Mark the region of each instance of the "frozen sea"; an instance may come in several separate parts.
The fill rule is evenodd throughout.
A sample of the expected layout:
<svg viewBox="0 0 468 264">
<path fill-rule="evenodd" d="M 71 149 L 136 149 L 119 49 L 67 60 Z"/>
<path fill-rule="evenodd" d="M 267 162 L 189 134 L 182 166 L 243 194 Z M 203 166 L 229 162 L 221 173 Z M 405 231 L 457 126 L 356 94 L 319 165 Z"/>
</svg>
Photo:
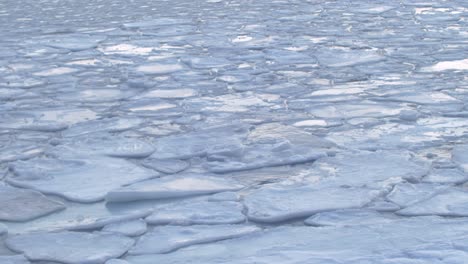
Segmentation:
<svg viewBox="0 0 468 264">
<path fill-rule="evenodd" d="M 468 258 L 468 2 L 464 0 L 338 0 L 0 0 L 0 264 L 418 264 L 467 264 Z"/>
</svg>

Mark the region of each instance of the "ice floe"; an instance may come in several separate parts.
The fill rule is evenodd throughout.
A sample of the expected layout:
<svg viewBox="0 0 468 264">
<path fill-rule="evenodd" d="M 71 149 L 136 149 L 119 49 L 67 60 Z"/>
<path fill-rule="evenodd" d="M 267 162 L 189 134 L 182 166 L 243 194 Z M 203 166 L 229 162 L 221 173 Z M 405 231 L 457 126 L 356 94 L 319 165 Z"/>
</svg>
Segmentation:
<svg viewBox="0 0 468 264">
<path fill-rule="evenodd" d="M 68 232 L 57 232 L 55 233 L 36 233 L 26 234 L 9 237 L 6 241 L 7 247 L 16 252 L 23 253 L 29 260 L 36 261 L 47 261 L 71 264 L 78 264 L 83 263 L 98 264 L 103 263 L 109 259 L 119 257 L 127 252 L 134 245 L 134 240 L 121 235 L 106 233 L 90 233 Z"/>
<path fill-rule="evenodd" d="M 151 199 L 160 199 L 184 197 L 189 196 L 205 194 L 210 194 L 227 191 L 236 191 L 242 189 L 244 186 L 232 180 L 221 177 L 201 175 L 200 174 L 186 173 L 149 180 L 143 181 L 110 191 L 106 196 L 106 200 L 110 202 L 121 202 Z"/>
<path fill-rule="evenodd" d="M 36 191 L 0 186 L 0 220 L 19 222 L 28 221 L 40 217 L 65 209 L 65 205 L 62 203 L 51 199 Z"/>
<path fill-rule="evenodd" d="M 133 248 L 129 252 L 130 255 L 150 254 L 161 253 L 167 253 L 185 247 L 198 244 L 207 243 L 244 236 L 258 232 L 262 229 L 254 226 L 226 225 L 218 225 L 214 226 L 208 225 L 195 225 L 188 227 L 166 226 L 157 227 L 152 231 L 147 233 L 141 237 Z"/>
<path fill-rule="evenodd" d="M 205 201 L 190 199 L 191 200 L 176 203 L 172 203 L 155 207 L 154 212 L 145 219 L 149 224 L 158 225 L 170 224 L 173 225 L 188 225 L 199 224 L 204 225 L 227 224 L 235 224 L 244 222 L 246 218 L 243 214 L 243 205 L 240 203 L 232 201 Z"/>
<path fill-rule="evenodd" d="M 133 237 L 135 236 L 139 236 L 143 234 L 147 231 L 147 225 L 145 221 L 141 219 L 137 219 L 135 220 L 123 221 L 119 222 L 111 223 L 105 226 L 102 230 L 103 232 L 107 232 L 118 233 L 124 235 Z"/>
<path fill-rule="evenodd" d="M 66 160 L 50 158 L 37 158 L 26 161 L 18 161 L 10 165 L 14 173 L 6 179 L 10 184 L 21 187 L 34 189 L 45 193 L 58 195 L 73 201 L 84 202 L 95 202 L 104 199 L 108 192 L 123 185 L 155 177 L 154 172 L 139 167 L 128 161 L 111 158 L 96 157 L 89 160 Z"/>
</svg>

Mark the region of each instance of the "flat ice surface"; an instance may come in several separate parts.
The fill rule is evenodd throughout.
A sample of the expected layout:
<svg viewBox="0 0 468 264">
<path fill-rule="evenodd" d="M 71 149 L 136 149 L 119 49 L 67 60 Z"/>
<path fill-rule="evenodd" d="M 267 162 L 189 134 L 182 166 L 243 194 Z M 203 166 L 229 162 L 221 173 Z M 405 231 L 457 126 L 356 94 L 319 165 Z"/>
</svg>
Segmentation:
<svg viewBox="0 0 468 264">
<path fill-rule="evenodd" d="M 88 263 L 92 264 L 97 263 L 102 263 L 111 258 L 115 258 L 124 254 L 134 243 L 133 239 L 128 238 L 121 235 L 106 233 L 89 233 L 67 232 L 60 232 L 56 233 L 35 233 L 13 236 L 6 240 L 6 244 L 8 248 L 16 252 L 24 253 L 27 258 L 34 261 L 52 261 L 71 264 Z"/>
<path fill-rule="evenodd" d="M 186 202 L 171 203 L 156 207 L 153 213 L 145 219 L 149 224 L 158 225 L 170 224 L 173 225 L 183 225 L 202 224 L 206 225 L 213 224 L 234 224 L 243 222 L 247 219 L 242 212 L 243 206 L 241 203 L 233 201 L 203 201 L 192 199 Z"/>
<path fill-rule="evenodd" d="M 194 174 L 169 175 L 165 177 L 144 181 L 143 181 L 110 191 L 106 196 L 106 200 L 110 202 L 125 202 L 138 200 L 174 198 L 198 195 L 205 194 L 209 194 L 227 191 L 234 191 L 242 189 L 244 186 L 232 180 L 226 179 L 222 177 L 210 176 L 192 173 Z"/>
<path fill-rule="evenodd" d="M 154 177 L 155 173 L 146 169 L 139 167 L 128 161 L 104 157 L 91 157 L 90 159 L 70 160 L 65 160 L 49 158 L 38 158 L 25 161 L 18 161 L 11 165 L 14 172 L 7 180 L 10 184 L 21 187 L 34 189 L 46 193 L 58 195 L 70 200 L 80 202 L 95 202 L 104 199 L 108 192 L 123 185 L 142 180 Z"/>
<path fill-rule="evenodd" d="M 21 0 L 0 2 L 0 263 L 16 264 L 101 263 L 115 264 L 194 263 L 269 264 L 273 263 L 380 264 L 464 264 L 468 258 L 467 234 L 468 200 L 468 52 L 467 0 L 372 0 L 292 0 L 92 1 Z"/>
<path fill-rule="evenodd" d="M 270 186 L 265 186 L 248 194 L 245 198 L 245 203 L 248 210 L 248 218 L 253 221 L 273 223 L 301 217 L 307 217 L 319 212 L 351 208 L 360 208 L 370 202 L 379 195 L 379 191 L 363 188 L 347 188 L 319 186 L 297 185 L 287 185 L 273 184 Z"/>
<path fill-rule="evenodd" d="M 167 253 L 185 247 L 192 245 L 206 243 L 239 237 L 251 234 L 260 231 L 260 228 L 253 226 L 229 225 L 218 225 L 214 226 L 206 225 L 196 225 L 187 227 L 169 226 L 157 227 L 152 231 L 142 236 L 141 238 L 129 252 L 130 255 L 150 254 L 159 253 Z"/>
<path fill-rule="evenodd" d="M 141 219 L 136 219 L 138 220 L 132 220 L 113 223 L 111 223 L 105 226 L 101 231 L 117 233 L 124 235 L 133 237 L 135 236 L 139 236 L 143 234 L 147 231 L 147 225 L 145 221 Z"/>
<path fill-rule="evenodd" d="M 65 205 L 60 202 L 48 198 L 39 192 L 31 190 L 26 190 L 0 186 L 0 220 L 11 221 L 28 221 L 40 217 L 65 209 Z"/>
<path fill-rule="evenodd" d="M 0 256 L 0 262 L 3 264 L 30 264 L 30 263 L 24 256 L 20 255 L 17 255 L 13 256 Z"/>
</svg>

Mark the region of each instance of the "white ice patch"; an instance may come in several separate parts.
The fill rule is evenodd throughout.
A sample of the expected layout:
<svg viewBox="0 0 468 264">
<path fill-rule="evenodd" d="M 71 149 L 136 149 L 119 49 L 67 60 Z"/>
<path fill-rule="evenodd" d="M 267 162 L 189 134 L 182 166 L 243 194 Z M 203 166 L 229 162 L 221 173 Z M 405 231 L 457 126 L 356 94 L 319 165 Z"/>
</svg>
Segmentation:
<svg viewBox="0 0 468 264">
<path fill-rule="evenodd" d="M 191 97 L 195 96 L 198 94 L 196 90 L 188 88 L 182 88 L 180 89 L 157 89 L 148 91 L 138 96 L 137 98 L 155 98 L 174 99 L 179 99 Z"/>
<path fill-rule="evenodd" d="M 37 158 L 26 161 L 18 161 L 11 164 L 11 167 L 14 173 L 7 178 L 7 182 L 13 185 L 21 187 L 34 189 L 49 194 L 53 194 L 61 196 L 72 201 L 83 202 L 94 202 L 102 200 L 108 192 L 123 185 L 155 177 L 155 172 L 139 167 L 128 161 L 112 158 L 94 156 L 90 159 L 86 160 L 65 160 L 49 158 Z"/>
<path fill-rule="evenodd" d="M 218 225 L 214 226 L 208 225 L 197 225 L 188 227 L 166 226 L 156 227 L 154 230 L 142 236 L 135 246 L 129 251 L 130 255 L 165 253 L 171 252 L 181 248 L 193 245 L 235 238 L 259 232 L 261 229 L 253 226 L 231 225 Z"/>
<path fill-rule="evenodd" d="M 245 197 L 244 201 L 248 211 L 248 218 L 253 221 L 272 223 L 296 218 L 307 217 L 320 212 L 352 208 L 361 208 L 379 195 L 379 191 L 362 188 L 342 188 L 338 187 L 332 188 L 325 188 L 322 186 L 312 186 L 301 184 L 290 185 L 276 184 L 265 185 L 259 189 L 253 191 Z"/>
<path fill-rule="evenodd" d="M 48 198 L 37 191 L 12 188 L 0 186 L 0 220 L 18 222 L 28 221 L 37 218 L 59 211 L 65 209 L 64 204 Z"/>
<path fill-rule="evenodd" d="M 120 235 L 107 233 L 90 233 L 68 232 L 59 232 L 55 233 L 32 233 L 9 237 L 6 241 L 7 247 L 13 251 L 23 253 L 29 259 L 33 261 L 47 261 L 71 264 L 101 264 L 109 259 L 119 257 L 125 253 L 132 247 L 134 243 L 133 239 Z"/>
<path fill-rule="evenodd" d="M 173 175 L 155 179 L 143 181 L 110 191 L 106 196 L 106 200 L 110 202 L 122 202 L 151 199 L 160 199 L 182 197 L 205 194 L 210 194 L 227 191 L 236 191 L 245 187 L 232 180 L 221 177 L 209 176 L 191 173 L 193 174 L 185 174 Z"/>
<path fill-rule="evenodd" d="M 422 71 L 431 72 L 437 72 L 451 70 L 468 70 L 468 59 L 462 59 L 464 60 L 445 61 L 439 62 L 432 66 L 422 68 Z"/>
<path fill-rule="evenodd" d="M 150 64 L 139 66 L 136 69 L 137 72 L 154 75 L 165 75 L 177 72 L 183 70 L 184 68 L 182 65 L 178 64 L 162 64 L 152 63 L 154 64 Z"/>
<path fill-rule="evenodd" d="M 174 225 L 187 225 L 200 224 L 205 225 L 228 224 L 235 224 L 244 222 L 246 218 L 242 213 L 243 205 L 237 202 L 229 201 L 222 201 L 218 202 L 212 201 L 205 201 L 195 200 L 191 200 L 175 203 L 166 204 L 161 206 L 157 206 L 152 214 L 145 219 L 149 224 L 158 225 L 163 225 L 167 224 Z"/>
</svg>

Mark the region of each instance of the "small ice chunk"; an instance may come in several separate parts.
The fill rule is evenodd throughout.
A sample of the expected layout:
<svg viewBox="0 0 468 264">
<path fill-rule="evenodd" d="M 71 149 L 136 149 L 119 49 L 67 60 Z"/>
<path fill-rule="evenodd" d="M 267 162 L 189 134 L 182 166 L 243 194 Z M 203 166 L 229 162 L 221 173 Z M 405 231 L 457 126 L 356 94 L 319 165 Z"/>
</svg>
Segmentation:
<svg viewBox="0 0 468 264">
<path fill-rule="evenodd" d="M 303 217 L 307 217 L 319 212 L 362 207 L 377 197 L 380 193 L 379 191 L 362 188 L 344 188 L 336 187 L 322 188 L 315 186 L 301 185 L 295 184 L 290 186 L 279 184 L 271 184 L 254 191 L 247 195 L 244 200 L 245 204 L 248 209 L 248 218 L 253 221 L 272 223 Z"/>
<path fill-rule="evenodd" d="M 424 183 L 417 184 L 405 183 L 401 183 L 403 184 L 398 184 L 394 186 L 393 190 L 387 195 L 387 199 L 392 202 L 402 207 L 406 207 L 410 205 L 429 198 L 440 192 L 450 187 L 448 186 L 440 185 L 436 184 Z"/>
<path fill-rule="evenodd" d="M 173 225 L 186 225 L 201 224 L 205 225 L 228 224 L 237 224 L 245 221 L 245 217 L 242 213 L 243 205 L 237 202 L 229 201 L 212 202 L 208 201 L 190 200 L 181 202 L 162 205 L 156 207 L 154 212 L 145 219 L 149 224 L 160 225 L 170 224 Z"/>
<path fill-rule="evenodd" d="M 134 247 L 129 252 L 130 255 L 165 253 L 171 252 L 181 248 L 197 244 L 208 243 L 223 240 L 235 238 L 251 234 L 262 230 L 254 226 L 230 225 L 218 225 L 214 226 L 210 225 L 196 225 L 191 227 L 165 226 L 157 227 L 152 231 L 143 235 Z"/>
<path fill-rule="evenodd" d="M 208 176 L 192 173 L 190 174 L 182 174 L 175 176 L 169 176 L 140 182 L 110 191 L 106 197 L 107 201 L 112 202 L 123 202 L 150 199 L 160 199 L 182 197 L 205 194 L 210 194 L 227 191 L 236 191 L 245 187 L 232 180 L 220 177 Z"/>
<path fill-rule="evenodd" d="M 174 99 L 178 99 L 192 97 L 197 95 L 198 94 L 196 90 L 187 88 L 182 88 L 184 89 L 157 89 L 149 91 L 144 93 L 137 97 L 146 98 L 155 98 Z"/>
<path fill-rule="evenodd" d="M 458 169 L 433 169 L 427 176 L 422 179 L 423 182 L 433 183 L 448 184 L 459 184 L 468 181 L 468 175 L 462 172 Z"/>
<path fill-rule="evenodd" d="M 191 164 L 187 161 L 174 159 L 159 159 L 149 158 L 142 161 L 142 165 L 148 168 L 150 168 L 166 174 L 173 174 L 186 170 L 190 165 Z"/>
<path fill-rule="evenodd" d="M 375 211 L 368 210 L 354 209 L 350 209 L 346 210 L 341 210 L 328 212 L 324 212 L 316 214 L 310 217 L 305 220 L 305 224 L 315 226 L 344 226 L 367 225 L 372 225 L 384 223 L 389 223 L 394 220 L 385 217 L 381 214 Z"/>
<path fill-rule="evenodd" d="M 107 232 L 118 233 L 123 235 L 132 237 L 135 236 L 139 236 L 143 234 L 147 231 L 147 225 L 145 221 L 141 219 L 136 219 L 138 220 L 133 220 L 120 222 L 112 223 L 108 225 L 105 226 L 102 230 L 102 231 Z"/>
<path fill-rule="evenodd" d="M 22 255 L 15 255 L 13 256 L 0 256 L 0 263 L 5 264 L 30 264 L 30 262 Z"/>
<path fill-rule="evenodd" d="M 14 236 L 7 238 L 6 242 L 6 246 L 13 251 L 23 253 L 29 259 L 33 261 L 48 261 L 72 264 L 101 264 L 109 259 L 119 257 L 127 252 L 134 245 L 134 240 L 130 238 L 121 235 L 108 233 L 88 233 L 72 232 L 64 231 L 66 232 L 46 233 L 33 233 Z"/>
<path fill-rule="evenodd" d="M 142 65 L 136 68 L 136 71 L 141 72 L 146 74 L 157 75 L 165 75 L 177 72 L 183 70 L 184 68 L 182 65 L 178 64 L 160 64 L 154 63 L 152 64 Z"/>
<path fill-rule="evenodd" d="M 47 215 L 61 210 L 65 209 L 64 204 L 48 198 L 42 194 L 36 191 L 6 187 L 0 187 L 0 220 L 19 222 L 27 221 Z"/>
<path fill-rule="evenodd" d="M 13 185 L 21 187 L 34 189 L 45 193 L 58 195 L 70 200 L 80 202 L 94 202 L 103 200 L 108 192 L 123 185 L 155 177 L 155 172 L 140 167 L 128 161 L 120 159 L 95 156 L 89 159 L 69 159 L 65 160 L 49 158 L 37 158 L 25 161 L 19 161 L 11 163 L 11 168 L 14 173 L 6 178 L 7 182 Z"/>
<path fill-rule="evenodd" d="M 396 213 L 400 215 L 409 216 L 433 215 L 448 216 L 461 216 L 465 217 L 468 216 L 468 206 L 466 202 L 468 199 L 468 191 L 456 188 L 451 188 L 428 199 L 414 204 L 408 207 L 398 211 Z"/>
</svg>

